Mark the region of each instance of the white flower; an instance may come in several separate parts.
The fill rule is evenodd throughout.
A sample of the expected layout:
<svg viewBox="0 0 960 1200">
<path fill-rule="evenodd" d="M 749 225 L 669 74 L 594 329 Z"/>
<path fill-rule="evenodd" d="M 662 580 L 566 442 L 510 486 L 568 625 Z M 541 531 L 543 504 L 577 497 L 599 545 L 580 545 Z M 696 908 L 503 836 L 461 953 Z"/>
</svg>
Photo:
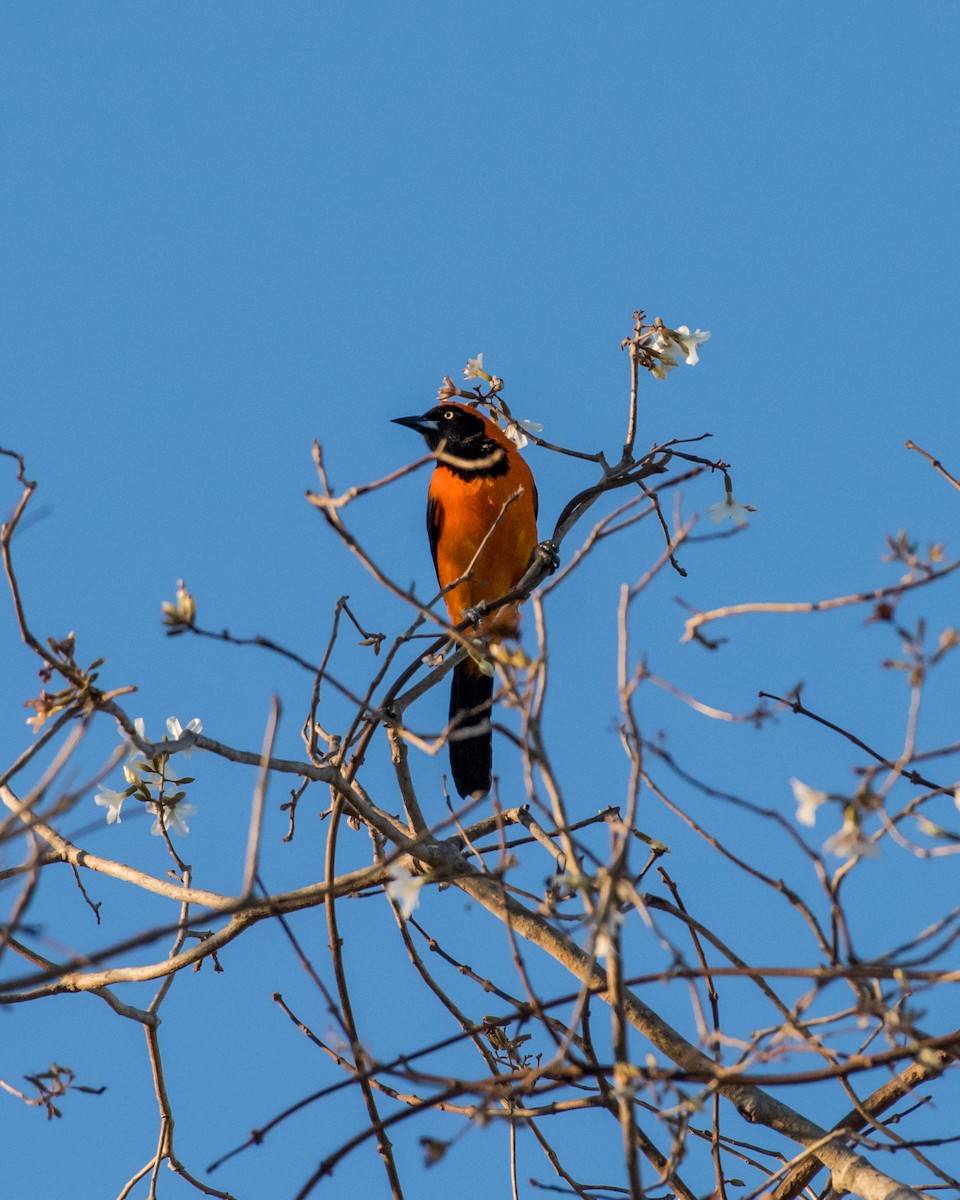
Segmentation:
<svg viewBox="0 0 960 1200">
<path fill-rule="evenodd" d="M 855 817 L 846 815 L 841 831 L 826 840 L 823 845 L 823 850 L 838 857 L 850 858 L 858 856 L 863 857 L 879 857 L 879 850 L 876 844 L 870 839 L 865 837 Z"/>
<path fill-rule="evenodd" d="M 954 792 L 954 803 L 956 808 L 960 811 L 960 785 L 958 785 Z"/>
<path fill-rule="evenodd" d="M 918 827 L 922 833 L 932 838 L 937 838 L 950 837 L 947 831 L 927 818 L 918 814 L 916 818 Z"/>
<path fill-rule="evenodd" d="M 202 730 L 202 721 L 198 718 L 193 718 L 186 727 L 182 727 L 178 718 L 172 716 L 167 719 L 166 725 L 168 732 L 173 740 L 178 740 L 183 737 L 185 733 L 199 734 Z M 182 751 L 185 758 L 189 758 L 192 752 L 192 748 L 187 748 Z"/>
<path fill-rule="evenodd" d="M 181 836 L 189 833 L 189 827 L 185 818 L 194 815 L 197 811 L 196 806 L 188 802 L 181 801 L 172 806 L 164 805 L 163 823 L 167 831 L 175 832 Z M 163 831 L 160 818 L 160 806 L 155 803 L 150 806 L 157 816 L 151 829 L 151 834 L 155 836 L 161 835 Z"/>
<path fill-rule="evenodd" d="M 697 329 L 693 334 L 686 325 L 682 325 L 672 332 L 672 340 L 680 346 L 685 356 L 685 364 L 694 365 L 699 361 L 698 346 L 710 338 L 710 332 Z"/>
<path fill-rule="evenodd" d="M 140 740 L 145 741 L 149 740 L 146 735 L 144 717 L 136 717 L 133 722 L 135 731 Z M 130 758 L 134 757 L 140 753 L 138 747 L 124 731 L 121 731 L 121 738 L 127 743 L 130 748 Z"/>
<path fill-rule="evenodd" d="M 126 792 L 118 792 L 104 787 L 95 797 L 96 804 L 107 808 L 106 819 L 107 824 L 121 823 L 121 807 L 126 797 Z"/>
<path fill-rule="evenodd" d="M 624 914 L 614 908 L 608 914 L 606 919 L 599 929 L 597 933 L 594 945 L 594 954 L 597 959 L 608 959 L 615 951 L 617 932 L 624 919 Z"/>
<path fill-rule="evenodd" d="M 663 381 L 667 376 L 678 364 L 670 355 L 665 354 L 661 356 L 658 365 L 651 368 L 651 373 L 655 379 Z"/>
<path fill-rule="evenodd" d="M 483 354 L 479 353 L 475 359 L 468 359 L 464 372 L 464 379 L 480 378 L 489 382 L 492 377 L 488 372 L 483 369 Z"/>
<path fill-rule="evenodd" d="M 790 782 L 798 807 L 796 818 L 800 824 L 810 827 L 815 825 L 817 807 L 828 801 L 828 793 L 821 791 L 815 790 L 797 778 L 791 778 Z"/>
<path fill-rule="evenodd" d="M 652 376 L 660 381 L 665 380 L 668 373 L 674 369 L 678 364 L 670 349 L 669 339 L 665 336 L 663 331 L 659 331 L 651 344 L 651 348 L 657 358 L 656 364 L 650 368 Z"/>
<path fill-rule="evenodd" d="M 141 770 L 146 764 L 142 761 L 135 761 L 140 753 L 139 749 L 125 732 L 121 731 L 121 737 L 127 744 L 129 748 L 129 755 L 127 763 L 124 767 L 124 776 L 130 784 L 141 782 Z M 133 723 L 137 736 L 143 741 L 148 741 L 145 729 L 144 717 L 136 717 Z"/>
<path fill-rule="evenodd" d="M 176 602 L 163 601 L 161 605 L 162 616 L 164 624 L 175 627 L 182 626 L 193 626 L 196 613 L 196 599 L 189 593 L 182 579 L 177 582 Z"/>
<path fill-rule="evenodd" d="M 738 527 L 743 528 L 749 524 L 747 513 L 752 510 L 736 501 L 730 491 L 722 501 L 707 508 L 705 512 L 712 522 L 718 523 L 727 518 L 732 519 Z"/>
<path fill-rule="evenodd" d="M 452 380 L 449 376 L 445 376 L 439 389 L 437 395 L 438 402 L 443 403 L 449 400 L 453 397 L 458 394 L 458 390 Z"/>
<path fill-rule="evenodd" d="M 655 335 L 649 345 L 649 352 L 655 360 L 650 369 L 655 378 L 662 380 L 678 365 L 677 356 L 678 350 L 687 365 L 695 365 L 699 361 L 698 346 L 710 338 L 710 332 L 697 329 L 692 334 L 687 326 L 682 325 L 676 330 L 661 325 L 657 327 Z"/>
<path fill-rule="evenodd" d="M 398 906 L 404 919 L 408 919 L 419 905 L 420 899 L 419 894 L 424 882 L 424 877 L 415 876 L 398 862 L 394 862 L 389 869 L 389 873 L 392 877 L 390 882 L 385 885 L 385 889 L 388 895 Z"/>
<path fill-rule="evenodd" d="M 529 443 L 526 434 L 537 434 L 542 431 L 543 425 L 530 420 L 511 421 L 506 431 L 507 438 L 515 444 L 518 449 L 522 449 Z"/>
</svg>

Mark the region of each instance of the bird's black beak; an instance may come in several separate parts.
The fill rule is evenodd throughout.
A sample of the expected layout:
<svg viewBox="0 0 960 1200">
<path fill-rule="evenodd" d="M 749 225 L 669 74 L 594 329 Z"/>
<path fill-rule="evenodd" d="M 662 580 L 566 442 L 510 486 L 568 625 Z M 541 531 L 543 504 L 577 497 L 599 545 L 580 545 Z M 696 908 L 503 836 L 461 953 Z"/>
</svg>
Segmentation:
<svg viewBox="0 0 960 1200">
<path fill-rule="evenodd" d="M 393 422 L 412 429 L 420 433 L 425 436 L 437 433 L 439 428 L 437 421 L 435 419 L 424 416 L 409 416 L 393 419 Z"/>
</svg>

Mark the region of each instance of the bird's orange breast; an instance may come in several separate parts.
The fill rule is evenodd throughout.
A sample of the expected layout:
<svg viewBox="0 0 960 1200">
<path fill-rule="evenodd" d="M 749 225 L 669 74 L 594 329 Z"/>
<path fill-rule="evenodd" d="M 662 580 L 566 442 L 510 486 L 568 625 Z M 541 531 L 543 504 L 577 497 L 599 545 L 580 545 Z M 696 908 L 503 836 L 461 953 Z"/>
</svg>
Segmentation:
<svg viewBox="0 0 960 1200">
<path fill-rule="evenodd" d="M 451 622 L 458 623 L 466 610 L 484 601 L 494 600 L 511 590 L 525 573 L 537 541 L 535 484 L 527 463 L 513 452 L 509 472 L 495 477 L 480 475 L 466 479 L 441 463 L 436 468 L 430 483 L 429 500 L 434 505 L 439 529 L 434 549 L 439 583 L 442 588 L 468 575 L 444 596 Z M 520 615 L 515 604 L 490 615 L 483 623 L 482 632 L 491 636 L 518 636 Z"/>
</svg>

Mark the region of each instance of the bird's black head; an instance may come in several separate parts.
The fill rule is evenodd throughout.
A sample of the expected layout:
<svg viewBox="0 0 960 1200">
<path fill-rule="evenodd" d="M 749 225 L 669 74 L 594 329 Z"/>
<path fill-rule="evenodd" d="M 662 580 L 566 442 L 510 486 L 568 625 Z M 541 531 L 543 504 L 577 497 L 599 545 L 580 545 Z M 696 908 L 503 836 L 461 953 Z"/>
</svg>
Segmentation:
<svg viewBox="0 0 960 1200">
<path fill-rule="evenodd" d="M 489 435 L 489 424 L 476 412 L 462 405 L 446 402 L 433 407 L 422 415 L 394 419 L 394 422 L 415 430 L 421 433 L 430 449 L 435 451 L 443 442 L 445 452 L 457 458 L 469 460 L 487 459 L 499 448 Z"/>
</svg>

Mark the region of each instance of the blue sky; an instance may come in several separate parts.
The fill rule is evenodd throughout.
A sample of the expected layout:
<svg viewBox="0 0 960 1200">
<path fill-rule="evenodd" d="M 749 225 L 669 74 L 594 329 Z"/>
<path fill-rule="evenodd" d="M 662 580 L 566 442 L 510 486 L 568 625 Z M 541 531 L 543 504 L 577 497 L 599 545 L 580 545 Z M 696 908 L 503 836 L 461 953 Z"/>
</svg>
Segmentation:
<svg viewBox="0 0 960 1200">
<path fill-rule="evenodd" d="M 687 578 L 663 575 L 635 607 L 631 652 L 706 703 L 740 712 L 803 679 L 809 706 L 894 755 L 901 747 L 908 694 L 901 674 L 878 668 L 900 645 L 862 609 L 819 618 L 754 618 L 717 628 L 731 641 L 715 654 L 679 642 L 685 610 L 753 600 L 814 600 L 895 582 L 899 569 L 879 561 L 888 532 L 955 543 L 957 495 L 902 443 L 909 437 L 956 468 L 958 94 L 956 5 L 691 3 L 676 11 L 638 4 L 509 3 L 76 5 L 10 5 L 0 17 L 2 131 L 0 444 L 20 451 L 40 488 L 15 548 L 25 602 L 42 637 L 76 630 L 81 658 L 106 656 L 105 679 L 140 688 L 130 707 L 157 737 L 171 712 L 238 746 L 258 748 L 272 692 L 285 702 L 279 752 L 295 757 L 311 679 L 265 653 L 163 636 L 158 607 L 186 579 L 205 627 L 269 635 L 315 661 L 325 645 L 334 601 L 349 592 L 360 620 L 395 634 L 406 615 L 333 540 L 302 496 L 315 482 L 309 447 L 319 438 L 336 489 L 384 475 L 420 451 L 389 419 L 428 408 L 442 377 L 482 350 L 517 415 L 537 419 L 553 442 L 616 455 L 623 438 L 628 365 L 619 347 L 634 308 L 713 332 L 699 365 L 642 385 L 639 445 L 711 432 L 705 452 L 731 463 L 737 497 L 758 509 L 747 532 L 683 549 Z M 323 1009 L 276 930 L 259 929 L 231 950 L 228 975 L 178 979 L 165 1009 L 181 1154 L 198 1170 L 272 1113 L 335 1076 L 278 1018 L 269 993 L 290 994 L 323 1026 Z M 112 1195 L 150 1153 L 155 1133 L 141 1036 L 86 996 L 5 1010 L 3 1077 L 14 1080 L 56 1058 L 108 1093 L 67 1098 L 64 1120 L 50 1124 L 5 1098 L 4 1174 L 16 1194 L 51 1194 L 69 1164 L 82 1163 L 91 1196 Z M 661 549 L 647 521 L 598 552 L 548 604 L 554 662 L 547 726 L 575 813 L 621 800 L 627 773 L 616 736 L 615 645 L 619 584 L 638 580 Z M 822 729 L 789 717 L 763 732 L 711 722 L 647 688 L 638 715 L 699 776 L 792 815 L 791 774 L 832 792 L 850 788 L 851 747 Z M 883 859 L 860 871 L 861 954 L 906 939 L 950 905 L 949 860 L 922 864 L 885 842 Z M 795 949 L 780 926 L 754 927 L 757 897 L 738 888 L 675 819 L 647 798 L 640 824 L 673 848 L 670 866 L 691 904 L 717 909 L 721 932 L 740 931 L 758 961 Z M 212 1179 L 242 1197 L 293 1194 L 318 1156 L 363 1124 L 358 1102 L 286 1127 Z M 399 582 L 432 588 L 420 474 L 347 510 L 358 534 Z M 189 853 L 209 886 L 238 887 L 251 780 L 205 763 Z M 37 692 L 36 669 L 3 609 L 2 762 L 26 745 L 23 700 Z M 266 871 L 274 888 L 316 879 L 323 831 L 310 815 L 290 848 L 274 803 Z M 357 902 L 356 935 L 384 967 L 368 984 L 388 1010 L 402 955 L 380 899 Z M 89 947 L 99 937 L 67 876 L 51 881 L 33 913 L 51 938 Z M 72 819 L 95 851 L 165 869 L 142 821 L 105 829 L 91 799 Z M 784 845 L 681 788 L 675 796 L 773 871 Z M 591 471 L 530 447 L 545 527 Z M 949 661 L 931 681 L 921 739 L 930 746 L 955 739 L 957 676 Z M 428 1195 L 503 1148 L 467 1138 L 455 1163 L 412 1178 L 410 1195 Z M 372 1016 L 371 1041 L 412 1046 L 437 1014 Z M 903 618 L 957 625 L 955 583 L 904 602 Z M 370 1153 L 343 1164 L 336 1187 L 383 1185 Z M 125 892 L 103 884 L 115 935 L 142 917 Z M 82 749 L 77 771 L 93 769 L 116 740 L 107 720 Z M 721 499 L 719 477 L 683 489 L 685 517 Z M 297 925 L 322 963 L 325 931 L 317 913 Z M 378 744 L 368 786 L 391 787 L 387 750 Z M 368 653 L 343 647 L 339 672 L 369 672 Z M 437 729 L 445 708 L 438 694 L 424 703 L 419 729 Z M 438 762 L 414 764 L 424 794 L 437 795 Z M 11 463 L 0 461 L 3 512 L 18 496 Z M 424 903 L 434 920 L 457 928 L 446 894 Z M 502 751 L 502 775 L 519 783 L 517 760 Z M 188 1194 L 171 1176 L 161 1195 Z M 400 1153 L 418 1162 L 413 1132 Z"/>
</svg>

